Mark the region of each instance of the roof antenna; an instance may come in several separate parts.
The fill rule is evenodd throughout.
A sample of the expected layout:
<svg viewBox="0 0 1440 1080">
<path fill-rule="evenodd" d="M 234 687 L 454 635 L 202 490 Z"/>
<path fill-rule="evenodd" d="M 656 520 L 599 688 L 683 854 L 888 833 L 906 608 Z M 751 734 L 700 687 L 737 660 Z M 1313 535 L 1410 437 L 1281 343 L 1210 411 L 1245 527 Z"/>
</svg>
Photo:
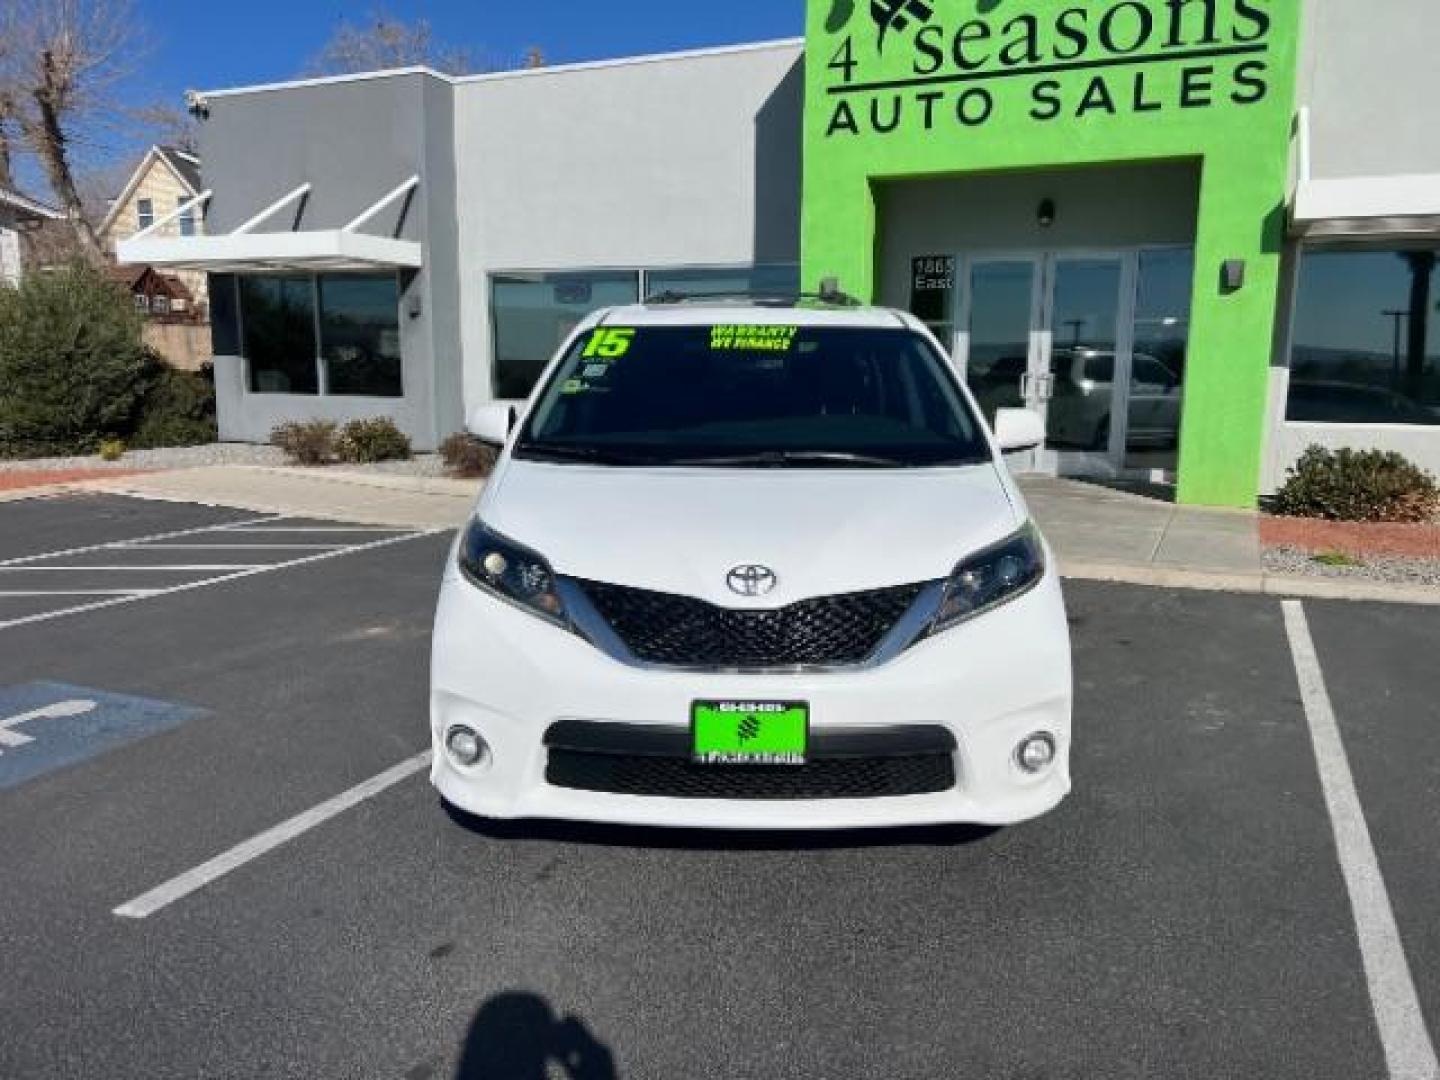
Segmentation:
<svg viewBox="0 0 1440 1080">
<path fill-rule="evenodd" d="M 821 279 L 818 296 L 821 302 L 838 306 L 858 306 L 858 302 L 841 289 L 839 278 L 831 276 Z"/>
</svg>

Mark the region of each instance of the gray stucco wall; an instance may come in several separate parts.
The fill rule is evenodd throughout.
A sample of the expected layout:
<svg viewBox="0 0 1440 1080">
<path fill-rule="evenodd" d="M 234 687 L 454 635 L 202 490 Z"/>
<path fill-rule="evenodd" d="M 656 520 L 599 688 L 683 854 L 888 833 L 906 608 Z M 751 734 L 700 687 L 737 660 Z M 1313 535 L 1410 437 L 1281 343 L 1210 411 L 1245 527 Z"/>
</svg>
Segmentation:
<svg viewBox="0 0 1440 1080">
<path fill-rule="evenodd" d="M 220 302 L 215 309 L 216 366 L 222 439 L 264 442 L 275 424 L 298 419 L 391 416 L 422 450 L 432 449 L 443 435 L 458 428 L 458 322 L 454 284 L 456 255 L 452 88 L 448 82 L 421 73 L 213 95 L 200 146 L 215 193 L 206 220 L 211 235 L 230 231 L 303 182 L 313 185 L 303 202 L 283 208 L 254 232 L 340 229 L 408 177 L 420 173 L 422 185 L 364 225 L 364 232 L 421 242 L 426 268 L 401 273 L 400 329 L 404 396 L 398 399 L 252 393 L 247 389 L 233 309 Z"/>
<path fill-rule="evenodd" d="M 463 81 L 456 86 L 456 138 L 459 190 L 460 288 L 466 398 L 471 407 L 490 396 L 491 335 L 487 275 L 494 271 L 798 262 L 803 79 L 799 44 L 772 45 L 679 58 L 655 58 L 570 70 L 523 72 Z"/>
<path fill-rule="evenodd" d="M 1440 111 L 1436 107 L 1436 77 L 1440 70 L 1440 4 L 1433 0 L 1305 0 L 1299 79 L 1299 103 L 1310 107 L 1313 174 L 1319 178 L 1399 174 L 1440 174 Z"/>
<path fill-rule="evenodd" d="M 1198 163 L 1169 162 L 1163 164 L 1015 172 L 887 183 L 877 189 L 880 300 L 890 306 L 908 308 L 912 257 L 994 251 L 1092 249 L 1192 243 L 1195 238 L 1200 174 Z M 1043 229 L 1036 218 L 1039 205 L 1044 198 L 1054 199 L 1058 213 L 1053 225 Z"/>
</svg>

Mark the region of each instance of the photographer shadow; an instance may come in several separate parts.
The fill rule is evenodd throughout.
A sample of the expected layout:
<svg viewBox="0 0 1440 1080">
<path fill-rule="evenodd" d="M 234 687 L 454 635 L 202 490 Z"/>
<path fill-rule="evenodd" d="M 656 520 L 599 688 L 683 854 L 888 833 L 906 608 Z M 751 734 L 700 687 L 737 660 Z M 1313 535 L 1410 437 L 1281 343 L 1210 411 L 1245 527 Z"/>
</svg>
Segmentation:
<svg viewBox="0 0 1440 1080">
<path fill-rule="evenodd" d="M 534 993 L 512 992 L 494 996 L 479 1010 L 467 1034 L 455 1080 L 545 1080 L 558 1075 L 570 1080 L 616 1080 L 618 1075 L 611 1050 L 595 1038 L 581 1019 L 571 1016 L 557 1017 L 547 1001 Z"/>
</svg>

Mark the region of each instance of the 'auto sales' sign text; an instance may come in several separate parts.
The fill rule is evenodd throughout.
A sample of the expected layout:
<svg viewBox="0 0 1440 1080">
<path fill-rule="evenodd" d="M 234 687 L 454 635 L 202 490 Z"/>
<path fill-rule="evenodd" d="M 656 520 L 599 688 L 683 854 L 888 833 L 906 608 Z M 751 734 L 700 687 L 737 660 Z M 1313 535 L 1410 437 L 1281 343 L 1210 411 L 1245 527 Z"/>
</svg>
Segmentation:
<svg viewBox="0 0 1440 1080">
<path fill-rule="evenodd" d="M 1035 123 L 1079 122 L 1091 117 L 1256 104 L 1270 91 L 1269 40 L 1272 27 L 1271 0 L 1100 0 L 1062 4 L 1017 0 L 828 0 L 827 138 L 977 128 L 998 120 L 1009 109 Z"/>
</svg>

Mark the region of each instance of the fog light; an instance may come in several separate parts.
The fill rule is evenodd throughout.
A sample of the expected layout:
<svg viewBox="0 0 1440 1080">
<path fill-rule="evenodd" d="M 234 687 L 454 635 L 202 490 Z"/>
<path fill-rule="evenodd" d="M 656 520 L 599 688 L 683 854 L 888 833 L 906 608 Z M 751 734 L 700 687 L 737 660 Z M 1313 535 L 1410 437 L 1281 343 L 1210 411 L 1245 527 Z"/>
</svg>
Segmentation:
<svg viewBox="0 0 1440 1080">
<path fill-rule="evenodd" d="M 1023 771 L 1032 774 L 1038 774 L 1047 768 L 1054 762 L 1056 754 L 1056 743 L 1054 737 L 1046 733 L 1038 733 L 1027 737 L 1018 745 L 1015 755 L 1016 762 Z"/>
<path fill-rule="evenodd" d="M 459 764 L 466 767 L 473 767 L 483 759 L 487 751 L 486 742 L 473 730 L 464 726 L 456 726 L 449 729 L 446 736 L 446 747 L 452 758 Z"/>
</svg>

